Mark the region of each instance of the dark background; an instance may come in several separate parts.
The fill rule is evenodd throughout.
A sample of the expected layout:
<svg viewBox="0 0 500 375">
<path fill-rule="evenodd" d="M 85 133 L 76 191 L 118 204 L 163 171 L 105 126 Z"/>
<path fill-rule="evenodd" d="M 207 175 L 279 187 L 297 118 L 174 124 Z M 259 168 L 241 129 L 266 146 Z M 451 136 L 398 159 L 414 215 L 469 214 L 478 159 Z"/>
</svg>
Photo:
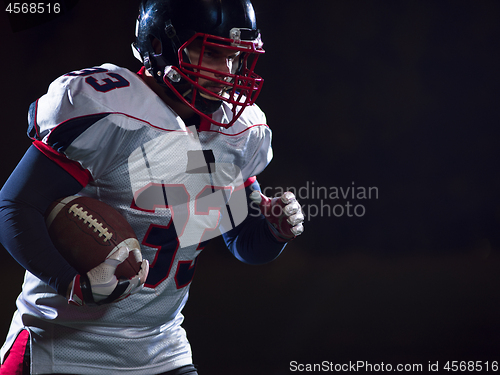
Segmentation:
<svg viewBox="0 0 500 375">
<path fill-rule="evenodd" d="M 378 199 L 323 199 L 305 196 L 299 202 L 308 205 L 363 204 L 366 213 L 361 217 L 323 213 L 307 220 L 305 233 L 287 246 L 286 250 L 275 262 L 262 266 L 247 266 L 234 259 L 217 239 L 201 255 L 186 311 L 186 327 L 201 374 L 288 375 L 291 360 L 303 363 L 365 361 L 372 363 L 421 363 L 426 369 L 429 361 L 500 361 L 500 237 L 498 231 L 500 218 L 498 161 L 500 88 L 499 65 L 500 1 L 331 1 L 254 0 L 266 52 L 256 69 L 266 80 L 259 102 L 273 131 L 274 160 L 259 178 L 264 187 L 357 187 L 377 187 Z M 107 0 L 99 2 L 81 1 L 55 19 L 27 29 L 14 31 L 41 19 L 9 19 L 3 10 L 0 18 L 2 41 L 2 139 L 0 181 L 2 185 L 30 143 L 25 134 L 28 105 L 45 93 L 50 82 L 65 72 L 110 62 L 138 71 L 139 64 L 130 53 L 137 9 L 134 2 Z M 0 318 L 0 336 L 5 336 L 22 282 L 23 270 L 2 248 L 0 270 L 3 299 Z"/>
</svg>

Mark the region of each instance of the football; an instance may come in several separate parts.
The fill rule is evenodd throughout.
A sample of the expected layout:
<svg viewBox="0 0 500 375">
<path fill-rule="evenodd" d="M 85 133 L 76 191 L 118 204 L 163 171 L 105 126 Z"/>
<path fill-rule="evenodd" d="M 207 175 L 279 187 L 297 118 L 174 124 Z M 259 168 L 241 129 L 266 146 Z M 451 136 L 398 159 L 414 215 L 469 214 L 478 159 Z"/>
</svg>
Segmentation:
<svg viewBox="0 0 500 375">
<path fill-rule="evenodd" d="M 140 249 L 140 245 L 132 228 L 125 218 L 120 213 L 110 206 L 96 199 L 82 196 L 70 196 L 54 201 L 46 211 L 45 218 L 49 235 L 54 245 L 61 254 L 80 274 L 84 274 L 103 262 L 114 249 L 124 246 Z M 117 267 L 115 274 L 118 278 L 130 278 L 136 275 L 141 267 L 141 261 L 135 258 L 134 253 L 130 252 L 129 257 Z"/>
</svg>

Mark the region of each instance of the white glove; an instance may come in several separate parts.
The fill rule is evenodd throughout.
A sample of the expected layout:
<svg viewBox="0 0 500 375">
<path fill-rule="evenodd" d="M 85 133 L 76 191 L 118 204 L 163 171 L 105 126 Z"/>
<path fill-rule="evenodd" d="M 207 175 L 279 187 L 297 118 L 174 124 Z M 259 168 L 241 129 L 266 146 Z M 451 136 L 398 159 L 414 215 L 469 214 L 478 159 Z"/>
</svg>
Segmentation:
<svg viewBox="0 0 500 375">
<path fill-rule="evenodd" d="M 139 292 L 143 287 L 149 271 L 149 264 L 147 260 L 143 260 L 137 240 L 132 239 L 126 241 L 115 248 L 107 257 L 104 262 L 92 269 L 84 275 L 76 275 L 73 281 L 68 300 L 68 303 L 80 306 L 85 305 L 100 305 L 119 301 L 127 297 L 132 294 Z M 136 260 L 142 263 L 141 268 L 137 275 L 129 279 L 117 279 L 115 273 L 117 266 L 127 259 L 131 251 L 134 255 Z"/>
<path fill-rule="evenodd" d="M 262 214 L 265 216 L 269 223 L 275 236 L 284 240 L 289 240 L 294 238 L 302 233 L 304 229 L 303 226 L 304 216 L 301 210 L 301 206 L 297 201 L 294 194 L 290 192 L 285 192 L 280 197 L 270 198 L 264 195 L 260 191 L 256 190 L 250 194 L 250 199 L 259 205 Z"/>
</svg>

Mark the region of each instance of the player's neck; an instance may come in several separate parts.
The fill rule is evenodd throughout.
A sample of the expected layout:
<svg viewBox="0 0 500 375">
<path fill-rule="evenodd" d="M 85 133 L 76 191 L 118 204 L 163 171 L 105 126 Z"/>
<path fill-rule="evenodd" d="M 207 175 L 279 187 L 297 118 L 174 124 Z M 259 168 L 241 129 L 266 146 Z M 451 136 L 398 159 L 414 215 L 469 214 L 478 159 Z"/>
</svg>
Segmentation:
<svg viewBox="0 0 500 375">
<path fill-rule="evenodd" d="M 160 98 L 166 104 L 178 115 L 184 120 L 191 118 L 195 113 L 192 109 L 180 101 L 173 98 L 165 92 L 165 89 L 157 83 L 155 79 L 146 71 L 146 73 L 143 77 L 144 81 Z"/>
</svg>

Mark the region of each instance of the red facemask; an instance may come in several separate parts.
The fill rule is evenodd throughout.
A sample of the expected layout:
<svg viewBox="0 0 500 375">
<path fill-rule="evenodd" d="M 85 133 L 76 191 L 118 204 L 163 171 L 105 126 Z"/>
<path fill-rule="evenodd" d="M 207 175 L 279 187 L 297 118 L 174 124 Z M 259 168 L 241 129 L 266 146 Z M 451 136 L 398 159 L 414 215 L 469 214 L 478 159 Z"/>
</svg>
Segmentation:
<svg viewBox="0 0 500 375">
<path fill-rule="evenodd" d="M 163 79 L 165 83 L 176 95 L 182 101 L 198 114 L 212 123 L 227 128 L 232 126 L 246 107 L 254 104 L 262 87 L 263 79 L 253 72 L 259 56 L 265 52 L 262 47 L 262 42 L 259 35 L 257 39 L 250 41 L 242 40 L 241 35 L 246 29 L 231 29 L 231 39 L 202 33 L 196 33 L 178 49 L 179 67 L 168 66 L 165 70 Z M 203 66 L 204 53 L 206 48 L 226 51 L 230 54 L 236 54 L 233 67 L 230 72 L 224 72 Z M 229 105 L 231 114 L 227 123 L 214 121 L 210 115 L 222 104 L 223 101 Z M 190 61 L 185 51 L 196 40 L 202 41 L 198 62 L 195 64 Z M 208 81 L 210 85 L 223 88 L 218 93 L 204 87 L 199 83 L 200 79 Z M 184 88 L 186 81 L 192 87 L 185 92 L 179 92 L 180 82 Z"/>
</svg>

